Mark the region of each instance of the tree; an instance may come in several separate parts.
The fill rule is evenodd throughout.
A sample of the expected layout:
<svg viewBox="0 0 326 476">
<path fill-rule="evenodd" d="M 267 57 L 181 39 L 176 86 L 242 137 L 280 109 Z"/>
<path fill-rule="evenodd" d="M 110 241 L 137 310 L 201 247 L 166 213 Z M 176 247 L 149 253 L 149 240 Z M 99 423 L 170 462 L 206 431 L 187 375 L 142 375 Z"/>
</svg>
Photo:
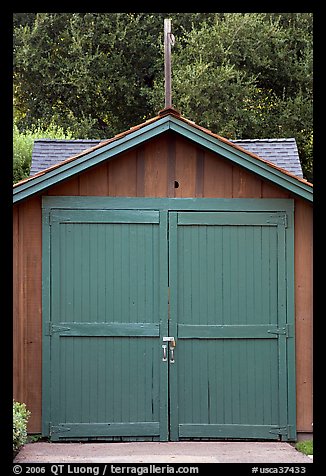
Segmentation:
<svg viewBox="0 0 326 476">
<path fill-rule="evenodd" d="M 54 118 L 57 123 L 64 128 L 68 127 L 76 134 L 97 138 L 107 137 L 149 117 L 156 113 L 147 99 L 147 95 L 159 70 L 163 68 L 163 57 L 160 50 L 164 14 L 156 14 L 114 13 L 110 14 L 92 13 L 38 13 L 32 26 L 26 22 L 15 29 L 14 53 L 14 80 L 15 106 L 17 113 L 17 122 L 20 128 L 30 127 L 37 121 L 42 120 L 47 127 L 48 122 Z M 181 32 L 178 22 L 186 23 L 190 29 L 192 20 L 200 18 L 204 14 L 183 14 L 182 19 L 175 13 L 176 23 L 173 28 Z"/>
<path fill-rule="evenodd" d="M 187 117 L 229 139 L 295 137 L 298 143 L 304 174 L 312 180 L 312 14 L 241 14 L 228 13 L 221 17 L 216 17 L 214 23 L 209 25 L 203 23 L 200 28 L 195 28 L 185 33 L 180 47 L 175 49 L 173 55 L 173 103 Z M 156 105 L 162 101 L 163 91 L 163 76 L 156 81 L 152 93 L 152 101 Z"/>
<path fill-rule="evenodd" d="M 37 13 L 34 18 L 21 15 L 15 19 L 14 50 L 14 91 L 15 119 L 20 130 L 29 129 L 40 121 L 45 129 L 52 120 L 65 130 L 69 128 L 74 137 L 89 138 L 107 138 L 151 117 L 164 107 L 164 92 L 163 19 L 170 16 L 176 43 L 172 51 L 172 103 L 187 117 L 230 139 L 239 138 L 296 137 L 306 178 L 312 179 L 312 13 L 289 13 L 285 14 L 267 13 L 156 13 Z"/>
</svg>

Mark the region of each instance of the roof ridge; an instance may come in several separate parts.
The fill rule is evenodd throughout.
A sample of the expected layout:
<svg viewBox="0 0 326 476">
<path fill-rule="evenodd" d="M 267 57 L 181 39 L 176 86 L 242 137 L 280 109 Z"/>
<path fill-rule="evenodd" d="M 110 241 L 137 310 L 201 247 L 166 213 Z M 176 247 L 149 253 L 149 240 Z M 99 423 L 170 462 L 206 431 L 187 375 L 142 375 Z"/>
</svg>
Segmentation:
<svg viewBox="0 0 326 476">
<path fill-rule="evenodd" d="M 34 142 L 66 142 L 64 143 L 70 142 L 74 143 L 79 142 L 83 143 L 88 142 L 96 143 L 105 142 L 112 139 L 113 138 L 91 139 L 70 139 L 46 138 L 42 138 L 34 139 Z M 227 139 L 231 142 L 257 142 L 270 141 L 268 142 L 275 141 L 294 141 L 296 138 L 260 138 L 258 139 Z M 213 132 L 206 128 L 205 129 L 211 133 Z M 120 133 L 112 137 L 114 137 L 124 133 Z M 188 121 L 194 124 L 196 124 L 192 121 Z M 131 126 L 130 129 L 134 129 Z"/>
<path fill-rule="evenodd" d="M 79 142 L 100 142 L 108 139 L 60 139 L 52 138 L 54 139 L 48 138 L 38 138 L 40 139 L 35 139 L 34 142 L 74 142 L 72 143 Z"/>
<path fill-rule="evenodd" d="M 253 139 L 228 139 L 232 142 L 261 142 L 266 141 L 264 142 L 287 141 L 295 141 L 295 138 L 293 137 L 289 138 L 271 138 Z"/>
</svg>

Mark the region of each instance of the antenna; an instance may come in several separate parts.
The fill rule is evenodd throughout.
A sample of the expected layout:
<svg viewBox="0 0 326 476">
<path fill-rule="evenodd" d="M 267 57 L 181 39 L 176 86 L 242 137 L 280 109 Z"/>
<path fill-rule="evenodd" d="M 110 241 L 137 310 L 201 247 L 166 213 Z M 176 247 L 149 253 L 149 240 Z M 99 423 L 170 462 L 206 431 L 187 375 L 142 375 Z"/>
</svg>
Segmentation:
<svg viewBox="0 0 326 476">
<path fill-rule="evenodd" d="M 165 108 L 172 108 L 172 100 L 171 79 L 171 45 L 174 45 L 175 38 L 171 32 L 171 19 L 164 19 L 164 65 L 165 87 Z"/>
</svg>

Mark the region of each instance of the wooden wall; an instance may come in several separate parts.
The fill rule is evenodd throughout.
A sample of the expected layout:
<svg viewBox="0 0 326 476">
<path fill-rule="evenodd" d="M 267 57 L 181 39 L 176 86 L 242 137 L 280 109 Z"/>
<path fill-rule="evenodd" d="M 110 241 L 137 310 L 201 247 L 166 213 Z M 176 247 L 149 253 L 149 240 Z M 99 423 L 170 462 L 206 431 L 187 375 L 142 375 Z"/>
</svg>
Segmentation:
<svg viewBox="0 0 326 476">
<path fill-rule="evenodd" d="M 177 197 L 256 198 L 294 198 L 291 194 L 249 172 L 173 133 L 167 132 L 160 136 L 64 182 L 52 187 L 43 195 Z M 13 220 L 14 264 L 14 398 L 25 402 L 32 413 L 29 425 L 29 433 L 41 432 L 41 373 L 42 369 L 41 332 L 42 317 L 41 312 L 41 195 L 23 201 L 15 206 Z M 296 326 L 297 410 L 297 432 L 312 432 L 312 412 L 312 207 L 303 200 L 295 198 L 295 292 Z"/>
</svg>

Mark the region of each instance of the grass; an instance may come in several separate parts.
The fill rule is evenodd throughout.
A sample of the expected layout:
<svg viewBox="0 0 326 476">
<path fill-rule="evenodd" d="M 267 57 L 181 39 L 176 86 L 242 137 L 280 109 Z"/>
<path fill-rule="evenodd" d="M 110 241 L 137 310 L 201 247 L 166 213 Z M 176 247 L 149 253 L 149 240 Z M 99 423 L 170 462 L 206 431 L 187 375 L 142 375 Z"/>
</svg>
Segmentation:
<svg viewBox="0 0 326 476">
<path fill-rule="evenodd" d="M 300 441 L 295 444 L 295 448 L 299 451 L 307 455 L 313 455 L 313 440 L 303 440 L 305 441 Z"/>
</svg>

